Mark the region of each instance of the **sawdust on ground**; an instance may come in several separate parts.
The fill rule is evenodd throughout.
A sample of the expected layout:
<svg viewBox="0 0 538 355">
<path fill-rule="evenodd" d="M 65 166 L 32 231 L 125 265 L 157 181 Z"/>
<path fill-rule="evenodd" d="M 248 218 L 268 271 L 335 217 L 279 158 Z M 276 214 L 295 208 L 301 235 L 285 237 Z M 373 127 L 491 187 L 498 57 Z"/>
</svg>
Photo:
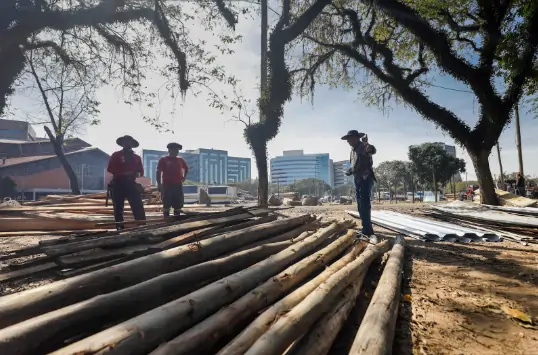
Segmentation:
<svg viewBox="0 0 538 355">
<path fill-rule="evenodd" d="M 538 329 L 529 329 L 519 321 L 508 317 L 504 310 L 520 311 L 534 318 L 534 325 L 538 324 L 538 244 L 525 246 L 511 241 L 496 243 L 426 243 L 408 238 L 407 243 L 402 295 L 394 345 L 393 354 L 417 354 L 424 355 L 459 354 L 463 355 L 510 354 L 538 355 Z M 354 334 L 366 309 L 382 271 L 380 265 L 374 265 L 370 277 L 365 280 L 363 290 L 340 338 L 332 350 L 331 354 L 346 354 L 350 344 L 349 333 Z M 343 206 L 299 207 L 286 213 L 294 215 L 308 212 L 339 219 L 348 217 L 344 210 L 355 209 L 355 205 Z M 401 210 L 407 213 L 419 212 L 425 206 L 421 204 L 393 204 L 374 205 L 374 208 Z M 378 235 L 395 236 L 391 232 L 377 228 Z"/>
</svg>

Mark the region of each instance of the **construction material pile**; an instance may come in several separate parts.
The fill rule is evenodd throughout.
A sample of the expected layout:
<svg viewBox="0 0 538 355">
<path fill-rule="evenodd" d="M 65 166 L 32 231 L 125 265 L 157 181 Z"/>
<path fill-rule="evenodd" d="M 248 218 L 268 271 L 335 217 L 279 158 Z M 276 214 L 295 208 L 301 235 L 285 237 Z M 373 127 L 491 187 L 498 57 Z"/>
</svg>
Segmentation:
<svg viewBox="0 0 538 355">
<path fill-rule="evenodd" d="M 42 200 L 15 205 L 5 204 L 0 209 L 0 236 L 37 235 L 52 234 L 49 232 L 54 231 L 53 235 L 70 234 L 74 231 L 104 231 L 115 228 L 113 213 L 112 200 L 106 206 L 106 193 L 98 193 L 89 195 L 69 196 L 51 195 L 45 196 Z M 144 197 L 146 215 L 148 220 L 162 220 L 162 207 L 159 201 L 159 194 L 153 190 L 146 190 Z M 137 224 L 134 219 L 128 204 L 125 205 L 126 226 L 133 226 Z M 205 205 L 188 205 L 183 210 L 184 212 L 209 211 Z"/>
<path fill-rule="evenodd" d="M 175 218 L 175 222 L 169 223 L 162 220 L 154 221 L 149 221 L 147 225 L 118 232 L 103 231 L 99 232 L 76 234 L 64 237 L 39 241 L 38 245 L 10 251 L 0 257 L 0 263 L 6 262 L 10 263 L 0 273 L 0 281 L 7 281 L 45 273 L 68 277 L 120 263 L 135 258 L 160 252 L 182 244 L 194 242 L 227 232 L 241 230 L 253 226 L 253 233 L 257 231 L 256 226 L 277 220 L 273 210 L 255 208 L 247 209 L 238 207 L 214 212 L 192 212 Z"/>
<path fill-rule="evenodd" d="M 456 201 L 448 204 L 438 205 L 432 205 L 431 210 L 424 213 L 430 217 L 463 227 L 476 229 L 486 233 L 494 233 L 504 238 L 519 242 L 523 244 L 530 243 L 538 243 L 538 208 L 528 207 L 516 207 L 479 205 Z"/>
<path fill-rule="evenodd" d="M 375 245 L 355 242 L 354 221 L 339 221 L 322 224 L 313 215 L 276 220 L 272 214 L 249 209 L 252 219 L 232 225 L 254 224 L 229 231 L 228 217 L 210 220 L 141 228 L 115 236 L 95 239 L 99 246 L 132 240 L 159 241 L 161 250 L 110 266 L 36 288 L 0 298 L 0 354 L 6 354 L 196 354 L 327 354 L 354 304 L 370 264 L 391 248 L 389 240 Z M 353 344 L 352 353 L 381 354 L 391 348 L 398 309 L 403 259 L 403 239 L 397 238 L 381 280 Z M 92 240 L 66 243 L 70 251 L 79 250 L 75 245 L 89 247 Z M 59 251 L 65 245 L 57 244 Z"/>
</svg>

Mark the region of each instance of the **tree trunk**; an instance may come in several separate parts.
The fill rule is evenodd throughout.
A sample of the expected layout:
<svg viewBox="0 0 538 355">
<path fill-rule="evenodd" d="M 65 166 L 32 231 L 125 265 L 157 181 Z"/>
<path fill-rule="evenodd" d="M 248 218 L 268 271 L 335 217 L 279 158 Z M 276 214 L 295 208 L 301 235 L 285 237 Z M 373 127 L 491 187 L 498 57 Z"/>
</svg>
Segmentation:
<svg viewBox="0 0 538 355">
<path fill-rule="evenodd" d="M 287 293 L 294 287 L 306 279 L 313 273 L 329 263 L 354 242 L 356 233 L 350 229 L 346 235 L 338 239 L 322 249 L 316 252 L 271 278 L 236 301 L 167 343 L 162 345 L 151 354 L 158 355 L 184 355 L 209 353 L 213 345 L 222 338 L 234 333 L 238 330 L 257 313 L 269 306 Z"/>
<path fill-rule="evenodd" d="M 254 143 L 250 145 L 253 152 L 255 157 L 256 165 L 258 172 L 258 205 L 265 208 L 268 204 L 269 194 L 269 187 L 267 155 L 267 146 L 266 142 L 259 142 L 250 140 Z"/>
<path fill-rule="evenodd" d="M 246 245 L 298 226 L 309 220 L 310 216 L 302 216 L 294 218 L 285 219 L 251 227 L 247 229 L 224 234 L 190 245 L 181 246 L 136 259 L 113 266 L 49 284 L 33 289 L 0 298 L 0 327 L 5 327 L 53 310 L 90 298 L 99 294 L 107 293 L 145 281 L 161 274 L 174 271 L 206 261 Z M 171 231 L 164 227 L 159 229 L 162 233 L 171 232 L 179 227 L 175 226 Z M 153 231 L 141 232 L 147 235 Z"/>
<path fill-rule="evenodd" d="M 82 340 L 54 352 L 57 355 L 98 353 L 106 349 L 110 349 L 119 354 L 146 354 L 167 339 L 187 329 L 254 288 L 261 282 L 270 278 L 311 253 L 330 236 L 348 227 L 350 223 L 342 222 L 341 224 L 335 223 L 328 227 L 320 230 L 308 238 L 248 268 L 206 286 L 181 298 L 175 300 Z"/>
<path fill-rule="evenodd" d="M 359 257 L 331 276 L 324 282 L 287 313 L 281 316 L 276 322 L 271 325 L 270 329 L 255 342 L 243 355 L 274 354 L 283 354 L 287 348 L 311 327 L 316 320 L 333 305 L 334 305 L 344 289 L 350 284 L 359 281 L 361 275 L 367 272 L 369 266 L 373 260 L 380 256 L 388 250 L 390 246 L 389 240 L 376 245 L 370 244 L 364 252 Z"/>
<path fill-rule="evenodd" d="M 412 196 L 412 203 L 415 203 L 415 183 L 413 177 L 414 176 L 411 176 L 411 180 Z"/>
<path fill-rule="evenodd" d="M 357 244 L 346 254 L 314 278 L 307 282 L 279 301 L 267 309 L 252 322 L 235 338 L 222 349 L 219 351 L 218 355 L 232 355 L 245 353 L 259 337 L 265 333 L 280 315 L 284 314 L 298 304 L 309 294 L 336 272 L 354 260 L 364 249 L 367 244 L 362 242 Z"/>
<path fill-rule="evenodd" d="M 491 152 L 491 148 L 489 149 L 467 149 L 473 163 L 480 189 L 480 195 L 481 203 L 489 205 L 498 205 L 499 203 L 495 192 L 495 188 L 489 164 L 489 156 Z"/>
<path fill-rule="evenodd" d="M 74 195 L 80 195 L 81 193 L 78 184 L 78 179 L 74 170 L 70 164 L 65 156 L 63 149 L 63 139 L 52 134 L 51 130 L 45 125 L 44 128 L 54 149 L 54 151 L 60 162 L 69 179 L 70 183 L 71 190 Z"/>
<path fill-rule="evenodd" d="M 18 44 L 14 44 L 7 47 L 3 47 L 0 53 L 0 66 L 3 70 L 0 70 L 0 115 L 4 114 L 5 107 L 7 106 L 8 97 L 14 93 L 13 86 L 14 83 L 21 73 L 25 66 L 25 60 L 24 55 Z M 2 5 L 6 5 L 2 11 L 10 12 L 10 5 L 6 4 L 2 0 Z M 3 18 L 0 22 L 4 25 L 8 26 L 8 23 L 3 23 Z M 6 19 L 8 22 L 12 22 L 7 19 L 11 15 L 7 15 Z M 7 28 L 2 26 L 3 29 Z"/>
<path fill-rule="evenodd" d="M 435 171 L 432 171 L 433 177 L 433 184 L 434 196 L 434 200 L 437 204 L 438 201 L 438 199 L 437 192 L 438 194 L 437 183 L 435 173 Z"/>
<path fill-rule="evenodd" d="M 401 287 L 404 258 L 404 237 L 397 237 L 388 260 L 368 308 L 364 316 L 356 336 L 349 354 L 380 355 L 391 354 L 393 345 L 394 335 L 399 306 Z"/>
<path fill-rule="evenodd" d="M 174 272 L 165 274 L 130 287 L 106 294 L 100 295 L 82 302 L 71 305 L 52 312 L 46 313 L 4 329 L 0 330 L 0 353 L 7 354 L 34 354 L 39 353 L 38 349 L 47 348 L 48 343 L 55 340 L 60 342 L 80 334 L 81 330 L 96 322 L 123 320 L 137 315 L 187 294 L 199 288 L 200 283 L 207 282 L 212 282 L 242 270 L 294 244 L 296 239 L 254 247 L 224 257 L 199 264 Z"/>
</svg>

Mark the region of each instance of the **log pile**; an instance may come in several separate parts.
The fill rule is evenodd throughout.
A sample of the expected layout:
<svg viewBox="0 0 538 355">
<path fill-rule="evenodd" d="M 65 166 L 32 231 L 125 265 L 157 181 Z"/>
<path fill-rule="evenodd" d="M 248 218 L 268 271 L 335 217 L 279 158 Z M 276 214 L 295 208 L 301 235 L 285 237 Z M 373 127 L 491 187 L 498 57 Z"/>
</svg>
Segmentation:
<svg viewBox="0 0 538 355">
<path fill-rule="evenodd" d="M 287 351 L 304 354 L 327 354 L 356 300 L 364 278 L 371 263 L 390 249 L 393 242 L 385 241 L 375 245 L 356 241 L 354 222 L 348 220 L 323 222 L 310 215 L 279 219 L 265 209 L 253 208 L 225 216 L 148 226 L 112 235 L 60 239 L 41 246 L 47 257 L 59 264 L 74 262 L 76 253 L 86 253 L 78 260 L 89 257 L 89 250 L 100 249 L 108 251 L 131 248 L 111 265 L 100 260 L 100 266 L 90 271 L 29 290 L 0 297 L 0 354 L 155 354 L 282 354 Z M 373 303 L 375 319 L 386 319 L 389 326 L 395 319 L 400 286 L 402 245 L 399 240 L 392 252 L 384 276 L 390 287 L 381 282 L 383 300 L 390 299 L 396 306 L 385 308 Z M 392 343 L 390 328 L 381 340 Z"/>
<path fill-rule="evenodd" d="M 259 235 L 264 238 L 290 229 L 304 222 L 305 218 L 276 221 L 276 217 L 272 210 L 256 208 L 247 209 L 238 207 L 216 212 L 196 213 L 179 216 L 178 220 L 170 223 L 162 221 L 153 221 L 144 226 L 128 228 L 121 232 L 100 231 L 78 234 L 40 241 L 37 245 L 7 252 L 0 256 L 0 262 L 9 264 L 0 270 L 0 282 L 28 277 L 43 276 L 52 274 L 64 277 L 77 275 L 127 261 L 136 258 L 162 252 L 186 244 L 203 241 L 227 232 L 233 232 L 235 236 L 248 238 L 252 235 Z M 301 231 L 312 225 L 306 224 Z"/>
<path fill-rule="evenodd" d="M 56 195 L 49 195 L 38 201 L 14 205 L 3 203 L 0 207 L 0 236 L 40 235 L 51 234 L 58 235 L 69 234 L 75 231 L 104 231 L 115 228 L 113 216 L 113 209 L 111 199 L 106 206 L 106 193 L 96 193 L 87 195 L 72 196 Z M 162 207 L 160 203 L 158 191 L 146 190 L 143 201 L 147 219 L 153 223 L 162 222 Z M 197 214 L 201 212 L 220 211 L 225 210 L 226 206 L 207 208 L 206 204 L 186 205 L 182 211 L 187 215 Z M 135 226 L 141 223 L 135 222 L 129 206 L 126 202 L 125 209 L 126 226 Z"/>
</svg>

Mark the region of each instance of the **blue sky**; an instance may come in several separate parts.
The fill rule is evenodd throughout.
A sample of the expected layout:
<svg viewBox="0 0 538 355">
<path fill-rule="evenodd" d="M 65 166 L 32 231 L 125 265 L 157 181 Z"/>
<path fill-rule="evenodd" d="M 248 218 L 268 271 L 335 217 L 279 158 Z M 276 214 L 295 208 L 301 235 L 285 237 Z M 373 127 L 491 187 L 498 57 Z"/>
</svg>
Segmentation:
<svg viewBox="0 0 538 355">
<path fill-rule="evenodd" d="M 302 149 L 307 153 L 328 153 L 334 161 L 348 159 L 349 147 L 339 138 L 348 130 L 355 129 L 368 133 L 370 141 L 378 150 L 374 164 L 387 160 L 399 159 L 406 160 L 408 145 L 439 141 L 453 145 L 452 139 L 409 108 L 395 107 L 385 116 L 379 109 L 367 107 L 360 101 L 356 92 L 318 87 L 313 103 L 296 97 L 286 105 L 283 121 L 279 135 L 268 144 L 269 158 L 282 154 L 283 150 Z M 138 139 L 143 149 L 163 149 L 170 140 L 180 142 L 185 149 L 207 148 L 224 149 L 234 156 L 252 156 L 250 151 L 242 136 L 243 124 L 230 121 L 230 117 L 222 114 L 216 109 L 209 108 L 204 97 L 187 96 L 183 104 L 177 107 L 174 116 L 168 113 L 173 106 L 171 100 L 165 100 L 162 104 L 160 120 L 167 122 L 174 133 L 160 133 L 142 121 L 140 109 L 124 105 L 121 93 L 110 88 L 102 88 L 98 94 L 101 105 L 101 125 L 88 128 L 81 138 L 109 153 L 117 149 L 115 138 L 128 133 Z M 222 62 L 229 71 L 241 79 L 243 93 L 255 101 L 258 95 L 257 86 L 259 79 L 259 19 L 255 18 L 251 20 L 241 19 L 236 32 L 244 36 L 242 42 L 235 45 L 236 52 L 233 56 L 223 57 Z M 433 88 L 429 92 L 435 101 L 448 107 L 473 125 L 478 115 L 478 108 L 472 94 Z M 521 125 L 525 174 L 538 175 L 538 144 L 534 137 L 538 136 L 538 127 L 522 107 Z M 515 144 L 515 131 L 511 125 L 502 135 L 500 143 L 504 170 L 510 172 L 517 171 L 517 156 Z M 461 89 L 465 87 L 449 78 L 439 77 L 435 84 L 447 87 Z M 469 156 L 457 146 L 457 154 L 466 160 L 468 167 L 468 179 L 475 179 L 475 174 Z M 493 175 L 499 172 L 496 154 L 492 154 L 490 161 Z M 24 109 L 25 100 L 15 97 L 12 104 Z M 200 37 L 212 42 L 212 35 L 198 31 Z M 35 128 L 39 135 L 44 135 L 42 128 Z M 258 176 L 253 160 L 253 176 Z"/>
</svg>

